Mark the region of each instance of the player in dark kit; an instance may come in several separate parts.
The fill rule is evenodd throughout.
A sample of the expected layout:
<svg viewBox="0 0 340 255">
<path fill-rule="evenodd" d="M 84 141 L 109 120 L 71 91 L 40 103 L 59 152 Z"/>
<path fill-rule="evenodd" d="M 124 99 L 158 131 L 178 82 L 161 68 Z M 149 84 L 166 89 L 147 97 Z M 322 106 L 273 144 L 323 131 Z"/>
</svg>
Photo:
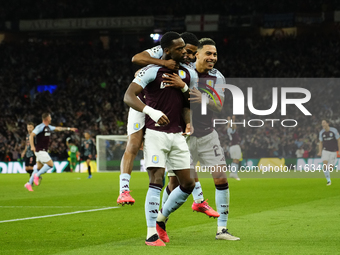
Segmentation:
<svg viewBox="0 0 340 255">
<path fill-rule="evenodd" d="M 182 112 L 188 97 L 188 85 L 193 86 L 197 79 L 197 75 L 193 70 L 187 69 L 181 66 L 176 75 L 172 77 L 178 83 L 182 83 L 184 87 L 180 90 L 175 88 L 166 87 L 167 83 L 163 79 L 164 75 L 173 73 L 173 71 L 160 66 L 150 65 L 141 70 L 131 84 L 125 93 L 124 102 L 136 110 L 146 114 L 145 123 L 146 128 L 144 146 L 144 157 L 149 177 L 149 187 L 145 202 L 145 212 L 147 223 L 147 233 L 146 244 L 152 246 L 166 246 L 160 239 L 166 242 L 170 242 L 165 229 L 165 221 L 168 216 L 182 205 L 191 193 L 195 185 L 194 179 L 190 177 L 190 153 L 185 139 L 182 134 L 183 127 Z M 161 38 L 161 45 L 164 52 L 163 60 L 173 59 L 178 63 L 183 62 L 186 55 L 185 44 L 183 40 L 178 33 L 172 32 L 168 32 Z M 171 192 L 167 201 L 160 212 L 158 212 L 160 201 L 160 193 L 163 186 L 163 181 L 166 162 L 170 163 L 181 185 Z M 146 97 L 146 105 L 139 100 L 136 96 L 144 89 Z"/>
<path fill-rule="evenodd" d="M 340 138 L 339 133 L 337 129 L 329 126 L 329 122 L 326 120 L 322 120 L 322 125 L 323 129 L 320 131 L 319 136 L 319 149 L 318 156 L 322 156 L 321 157 L 323 164 L 323 169 L 327 182 L 327 186 L 331 185 L 330 172 L 329 170 L 332 169 L 333 170 L 337 157 L 337 151 L 339 150 L 340 146 Z"/>
<path fill-rule="evenodd" d="M 24 158 L 25 158 L 25 169 L 27 173 L 31 176 L 33 172 L 33 168 L 36 163 L 36 158 L 33 151 L 31 149 L 29 138 L 34 128 L 34 124 L 32 122 L 28 122 L 30 123 L 27 123 L 27 129 L 28 133 L 26 137 L 26 145 L 24 150 L 22 153 L 21 157 Z"/>
<path fill-rule="evenodd" d="M 91 138 L 89 131 L 86 131 L 84 134 L 85 138 L 85 142 L 84 140 L 82 147 L 83 153 L 83 160 L 85 160 L 88 168 L 88 177 L 89 179 L 92 178 L 91 165 L 90 167 L 91 160 L 93 160 L 96 153 L 96 149 L 95 144 Z"/>
<path fill-rule="evenodd" d="M 62 127 L 55 127 L 50 125 L 52 119 L 50 113 L 42 113 L 42 123 L 35 127 L 31 134 L 29 138 L 31 149 L 35 154 L 37 163 L 33 168 L 33 173 L 28 183 L 25 184 L 25 186 L 29 191 L 33 191 L 32 187 L 33 181 L 35 185 L 40 185 L 40 175 L 45 173 L 53 168 L 53 162 L 47 151 L 49 145 L 51 132 L 55 130 L 56 131 L 68 131 L 66 130 L 76 131 L 76 128 Z M 36 144 L 33 142 L 36 137 Z"/>
</svg>

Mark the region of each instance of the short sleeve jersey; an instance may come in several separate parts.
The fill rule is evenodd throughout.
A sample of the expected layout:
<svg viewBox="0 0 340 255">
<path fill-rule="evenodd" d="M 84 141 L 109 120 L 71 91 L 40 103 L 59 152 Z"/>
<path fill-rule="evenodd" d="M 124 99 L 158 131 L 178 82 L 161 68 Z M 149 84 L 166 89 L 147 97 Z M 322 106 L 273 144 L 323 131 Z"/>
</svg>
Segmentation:
<svg viewBox="0 0 340 255">
<path fill-rule="evenodd" d="M 43 123 L 42 123 L 35 127 L 36 128 L 32 131 L 36 136 L 36 152 L 43 151 L 47 151 L 48 149 L 49 144 L 50 140 L 51 132 L 55 130 L 55 127 L 50 125 L 46 125 Z"/>
<path fill-rule="evenodd" d="M 169 118 L 170 122 L 169 124 L 163 127 L 156 127 L 154 121 L 146 114 L 145 124 L 146 128 L 169 133 L 177 133 L 183 131 L 183 126 L 182 113 L 185 99 L 180 89 L 169 87 L 165 87 L 166 84 L 163 80 L 163 74 L 168 73 L 173 73 L 174 71 L 166 68 L 154 65 L 148 65 L 139 72 L 137 76 L 133 81 L 144 88 L 147 105 L 153 108 L 161 111 Z M 181 65 L 177 73 L 187 85 L 191 88 L 195 86 L 197 87 L 197 74 L 194 70 Z"/>
<path fill-rule="evenodd" d="M 198 73 L 199 80 L 198 81 L 198 89 L 203 93 L 207 95 L 207 97 L 211 99 L 211 95 L 217 95 L 221 101 L 224 97 L 224 90 L 221 88 L 215 88 L 216 84 L 225 84 L 225 77 L 216 69 L 212 69 L 206 74 Z M 193 111 L 193 121 L 194 131 L 193 136 L 202 137 L 209 134 L 214 130 L 213 125 L 213 111 L 207 108 L 207 114 L 202 116 L 200 107 L 194 107 L 192 113 Z"/>
<path fill-rule="evenodd" d="M 323 149 L 329 151 L 334 152 L 338 151 L 338 144 L 337 139 L 339 139 L 339 133 L 337 129 L 332 127 L 329 128 L 331 129 L 327 132 L 323 129 L 320 131 L 319 136 L 319 140 L 323 142 Z"/>
</svg>

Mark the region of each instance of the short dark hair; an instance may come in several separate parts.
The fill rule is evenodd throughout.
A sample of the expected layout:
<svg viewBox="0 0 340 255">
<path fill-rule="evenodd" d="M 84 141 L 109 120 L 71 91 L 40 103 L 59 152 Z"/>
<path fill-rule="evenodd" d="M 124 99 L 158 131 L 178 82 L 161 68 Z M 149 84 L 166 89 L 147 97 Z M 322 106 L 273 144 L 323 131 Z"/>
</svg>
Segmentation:
<svg viewBox="0 0 340 255">
<path fill-rule="evenodd" d="M 43 120 L 47 118 L 47 117 L 51 114 L 46 112 L 42 114 L 42 118 Z"/>
<path fill-rule="evenodd" d="M 27 125 L 32 125 L 34 128 L 34 123 L 32 122 L 28 122 Z"/>
<path fill-rule="evenodd" d="M 186 44 L 190 44 L 196 46 L 200 45 L 199 44 L 199 41 L 196 36 L 192 33 L 188 32 L 185 32 L 180 35 Z"/>
<path fill-rule="evenodd" d="M 199 42 L 198 49 L 202 49 L 204 45 L 209 45 L 216 46 L 216 45 L 215 41 L 210 38 L 203 38 L 199 40 Z"/>
<path fill-rule="evenodd" d="M 180 34 L 176 32 L 171 31 L 166 33 L 162 36 L 160 43 L 163 50 L 166 48 L 168 48 L 173 44 L 173 40 L 175 40 L 181 38 Z"/>
</svg>

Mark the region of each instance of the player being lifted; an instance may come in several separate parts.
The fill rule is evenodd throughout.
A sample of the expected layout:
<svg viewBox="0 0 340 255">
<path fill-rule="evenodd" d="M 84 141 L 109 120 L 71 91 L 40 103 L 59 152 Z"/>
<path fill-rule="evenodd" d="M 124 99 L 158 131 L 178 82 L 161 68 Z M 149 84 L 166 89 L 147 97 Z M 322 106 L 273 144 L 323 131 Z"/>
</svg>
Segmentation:
<svg viewBox="0 0 340 255">
<path fill-rule="evenodd" d="M 83 154 L 83 160 L 85 160 L 87 165 L 88 175 L 88 179 L 91 179 L 92 177 L 91 167 L 90 164 L 92 159 L 93 161 L 95 154 L 96 156 L 96 149 L 94 141 L 91 138 L 90 132 L 89 131 L 85 131 L 84 134 L 85 139 L 82 146 Z"/>
<path fill-rule="evenodd" d="M 30 135 L 29 140 L 30 140 L 31 150 L 35 153 L 36 157 L 37 165 L 35 165 L 33 169 L 33 173 L 28 183 L 25 184 L 25 186 L 29 191 L 33 191 L 32 186 L 33 183 L 38 186 L 40 183 L 39 177 L 51 169 L 53 169 L 53 162 L 47 151 L 49 146 L 50 136 L 52 131 L 76 131 L 76 128 L 64 127 L 56 127 L 50 125 L 52 119 L 50 113 L 42 113 L 42 123 L 35 127 L 35 128 Z M 36 136 L 36 144 L 33 143 Z"/>
<path fill-rule="evenodd" d="M 31 149 L 29 138 L 34 128 L 34 124 L 32 122 L 28 122 L 27 125 L 27 129 L 28 133 L 26 136 L 26 145 L 24 150 L 21 155 L 22 158 L 26 157 L 25 158 L 25 169 L 27 173 L 31 176 L 33 172 L 33 168 L 36 163 L 36 158 L 33 151 Z"/>
<path fill-rule="evenodd" d="M 227 132 L 231 143 L 230 150 L 230 156 L 233 161 L 232 160 L 231 168 L 231 172 L 229 176 L 229 177 L 234 178 L 239 181 L 240 179 L 238 176 L 239 159 L 242 157 L 241 148 L 239 144 L 240 142 L 240 137 L 237 128 L 235 124 L 231 125 L 231 123 L 235 123 L 235 116 L 232 116 L 232 119 L 228 116 Z"/>
<path fill-rule="evenodd" d="M 211 172 L 214 182 L 216 188 L 215 193 L 215 199 L 217 211 L 220 215 L 218 218 L 216 239 L 225 240 L 239 240 L 241 239 L 232 235 L 227 231 L 227 224 L 229 209 L 229 188 L 226 174 L 222 169 L 226 169 L 226 164 L 224 152 L 219 140 L 218 134 L 213 127 L 212 121 L 214 112 L 221 112 L 224 100 L 224 93 L 222 89 L 215 88 L 215 84 L 225 84 L 225 78 L 214 66 L 217 61 L 217 51 L 214 40 L 207 38 L 203 38 L 199 40 L 198 51 L 196 55 L 196 71 L 198 72 L 199 80 L 198 89 L 191 90 L 190 95 L 191 106 L 194 106 L 192 110 L 193 114 L 192 119 L 194 131 L 190 138 L 190 148 L 192 160 L 192 167 L 194 167 L 198 161 L 204 166 L 212 167 L 215 171 Z M 212 98 L 206 99 L 206 102 L 202 102 L 202 95 L 201 91 L 207 91 L 214 96 L 214 101 Z M 201 107 L 196 107 L 192 104 L 200 104 L 207 103 L 207 111 L 206 115 L 201 115 Z M 221 169 L 219 172 L 217 166 Z"/>
<path fill-rule="evenodd" d="M 197 74 L 192 70 L 179 66 L 178 75 L 173 76 L 177 83 L 181 83 L 184 87 L 180 90 L 175 88 L 167 87 L 163 79 L 164 75 L 173 72 L 160 66 L 150 65 L 140 71 L 127 90 L 123 101 L 136 110 L 146 114 L 145 123 L 146 128 L 144 144 L 144 155 L 146 167 L 149 175 L 149 187 L 145 202 L 145 212 L 147 223 L 147 233 L 146 244 L 154 246 L 166 246 L 159 238 L 160 237 L 165 243 L 169 241 L 165 228 L 165 220 L 169 215 L 183 204 L 191 193 L 195 185 L 194 180 L 190 176 L 190 154 L 188 146 L 182 133 L 183 127 L 182 114 L 186 99 L 184 98 L 183 93 L 188 97 L 188 84 L 193 84 L 197 79 Z M 177 32 L 168 32 L 161 38 L 161 46 L 164 52 L 162 59 L 172 59 L 176 61 L 178 65 L 182 62 L 186 55 L 185 44 L 183 40 Z M 180 184 L 169 196 L 161 211 L 158 213 L 160 202 L 160 195 L 163 183 L 166 162 L 170 163 L 175 173 L 179 180 Z M 144 89 L 147 106 L 139 100 L 137 96 Z M 161 232 L 156 231 L 156 218 L 157 220 L 157 226 L 161 225 Z M 191 116 L 185 116 L 187 121 Z"/>
<path fill-rule="evenodd" d="M 75 171 L 77 160 L 80 153 L 79 152 L 78 148 L 75 144 L 71 139 L 70 137 L 66 139 L 66 144 L 69 149 L 70 153 L 70 170 L 71 172 Z"/>
<path fill-rule="evenodd" d="M 134 158 L 135 158 L 142 143 L 144 131 L 143 130 L 145 119 L 145 114 L 134 110 L 130 107 L 128 119 L 128 140 L 126 150 L 123 156 L 121 163 L 120 188 L 120 194 L 117 200 L 117 204 L 133 204 L 135 201 L 130 194 L 129 186 Z M 133 57 L 132 62 L 139 65 L 143 65 L 152 64 L 161 65 L 170 69 L 178 68 L 175 61 L 171 59 L 166 60 L 162 59 L 163 52 L 162 47 L 159 45 L 137 54 Z M 202 188 L 196 173 L 195 174 L 195 188 L 192 193 L 194 201 L 192 207 L 193 211 L 202 212 L 212 217 L 219 217 L 218 213 L 212 209 L 204 199 Z M 192 66 L 196 59 L 195 55 L 197 51 L 198 41 L 197 37 L 194 34 L 187 32 L 180 34 L 186 44 L 185 48 L 187 53 L 187 58 L 185 63 Z M 166 189 L 163 193 L 162 204 L 164 204 L 171 191 L 178 186 L 178 180 L 174 173 L 171 170 L 168 174 L 169 178 L 169 183 Z M 144 95 L 138 97 L 144 102 Z"/>
<path fill-rule="evenodd" d="M 330 172 L 329 170 L 334 168 L 334 166 L 336 162 L 337 156 L 337 152 L 340 148 L 340 138 L 339 133 L 337 129 L 329 126 L 329 122 L 328 121 L 324 119 L 321 124 L 323 129 L 320 131 L 319 136 L 319 149 L 318 156 L 322 156 L 321 157 L 323 164 L 323 169 L 327 182 L 327 186 L 331 185 Z"/>
</svg>

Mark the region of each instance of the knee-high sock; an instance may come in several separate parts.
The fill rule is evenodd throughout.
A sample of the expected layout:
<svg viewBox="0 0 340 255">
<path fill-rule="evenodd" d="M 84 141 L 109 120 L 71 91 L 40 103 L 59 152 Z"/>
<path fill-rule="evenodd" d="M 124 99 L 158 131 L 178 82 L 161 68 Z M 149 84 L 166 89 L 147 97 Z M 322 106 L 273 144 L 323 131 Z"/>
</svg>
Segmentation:
<svg viewBox="0 0 340 255">
<path fill-rule="evenodd" d="M 179 208 L 187 199 L 190 194 L 191 194 L 192 190 L 187 190 L 181 186 L 178 186 L 171 192 L 167 200 L 162 209 L 162 215 L 167 218 L 170 214 Z M 163 221 L 165 220 L 160 220 Z"/>
<path fill-rule="evenodd" d="M 219 185 L 214 185 L 216 186 L 215 197 L 215 201 L 217 209 L 217 211 L 220 215 L 217 222 L 218 227 L 218 231 L 219 233 L 222 229 L 227 227 L 227 223 L 229 210 L 229 192 L 228 183 L 227 183 Z"/>
<path fill-rule="evenodd" d="M 163 193 L 162 200 L 162 207 L 163 209 L 164 205 L 166 202 L 171 192 L 170 191 L 168 187 L 169 186 L 167 186 Z"/>
<path fill-rule="evenodd" d="M 193 191 L 192 192 L 193 198 L 196 203 L 199 203 L 203 201 L 204 200 L 202 188 L 200 182 L 198 181 L 199 182 L 195 182 L 195 187 Z"/>
<path fill-rule="evenodd" d="M 126 173 L 122 173 L 124 174 L 120 174 L 120 193 L 124 192 L 125 190 L 129 191 L 129 182 L 131 177 L 132 176 Z"/>
<path fill-rule="evenodd" d="M 44 164 L 44 166 L 40 169 L 36 175 L 39 177 L 40 175 L 45 173 L 49 170 L 53 168 L 53 167 L 48 166 L 50 165 Z"/>
<path fill-rule="evenodd" d="M 323 170 L 325 176 L 327 180 L 327 182 L 331 182 L 330 176 L 329 165 L 330 164 L 327 164 L 326 169 Z"/>
<path fill-rule="evenodd" d="M 37 166 L 36 164 L 33 168 L 33 172 L 29 180 L 29 182 L 32 186 L 33 183 L 33 181 L 34 175 L 39 171 L 37 170 Z"/>
<path fill-rule="evenodd" d="M 150 183 L 145 202 L 145 212 L 147 227 L 147 239 L 152 236 L 152 235 L 157 233 L 156 230 L 156 221 L 158 213 L 160 202 L 160 195 L 162 187 L 161 185 Z"/>
<path fill-rule="evenodd" d="M 91 166 L 89 164 L 88 169 L 88 173 L 90 177 L 92 175 L 91 170 Z"/>
</svg>

